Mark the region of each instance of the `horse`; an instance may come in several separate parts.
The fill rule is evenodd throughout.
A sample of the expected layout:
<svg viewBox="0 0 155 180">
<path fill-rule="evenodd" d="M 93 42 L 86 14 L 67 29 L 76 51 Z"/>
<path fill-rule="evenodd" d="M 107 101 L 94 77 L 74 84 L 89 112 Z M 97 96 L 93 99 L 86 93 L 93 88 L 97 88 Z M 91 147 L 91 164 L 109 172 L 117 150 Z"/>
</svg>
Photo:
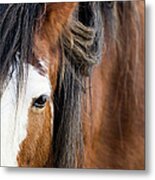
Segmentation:
<svg viewBox="0 0 155 180">
<path fill-rule="evenodd" d="M 1 166 L 33 167 L 76 168 L 132 169 L 145 169 L 144 158 L 144 138 L 145 134 L 144 123 L 144 1 L 140 0 L 136 1 L 74 2 L 48 3 L 42 3 L 0 4 L 0 82 L 1 112 Z"/>
</svg>

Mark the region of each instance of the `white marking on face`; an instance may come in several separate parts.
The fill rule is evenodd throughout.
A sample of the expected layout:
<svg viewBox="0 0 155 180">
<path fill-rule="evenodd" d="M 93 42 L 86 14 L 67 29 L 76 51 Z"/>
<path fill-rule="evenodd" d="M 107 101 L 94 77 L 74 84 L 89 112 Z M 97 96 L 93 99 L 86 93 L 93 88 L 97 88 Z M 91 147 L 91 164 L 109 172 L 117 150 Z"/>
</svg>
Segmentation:
<svg viewBox="0 0 155 180">
<path fill-rule="evenodd" d="M 1 103 L 1 166 L 18 166 L 17 161 L 17 155 L 19 151 L 19 146 L 24 139 L 25 139 L 27 134 L 28 116 L 28 111 L 31 106 L 33 98 L 37 98 L 41 95 L 46 95 L 50 97 L 51 93 L 51 85 L 48 76 L 44 76 L 40 75 L 37 71 L 32 65 L 28 65 L 28 73 L 27 80 L 25 84 L 23 89 L 25 89 L 21 96 L 20 96 L 18 108 L 16 113 L 17 104 L 16 97 L 16 72 L 14 72 L 12 78 L 2 96 Z M 52 114 L 53 112 L 52 108 L 51 108 Z"/>
<path fill-rule="evenodd" d="M 38 61 L 41 66 L 47 71 L 48 71 L 48 67 L 47 69 L 48 65 L 48 60 L 46 59 L 42 60 L 42 58 L 39 58 Z"/>
</svg>

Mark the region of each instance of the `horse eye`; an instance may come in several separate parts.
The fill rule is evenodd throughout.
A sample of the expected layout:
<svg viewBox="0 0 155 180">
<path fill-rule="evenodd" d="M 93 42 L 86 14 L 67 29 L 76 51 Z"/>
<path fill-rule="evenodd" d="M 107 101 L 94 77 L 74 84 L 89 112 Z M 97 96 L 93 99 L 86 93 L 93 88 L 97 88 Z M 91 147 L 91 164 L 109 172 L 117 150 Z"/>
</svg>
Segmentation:
<svg viewBox="0 0 155 180">
<path fill-rule="evenodd" d="M 34 100 L 33 105 L 34 107 L 39 108 L 40 108 L 40 109 L 44 107 L 47 101 L 48 97 L 47 95 L 41 95 L 41 96 Z"/>
</svg>

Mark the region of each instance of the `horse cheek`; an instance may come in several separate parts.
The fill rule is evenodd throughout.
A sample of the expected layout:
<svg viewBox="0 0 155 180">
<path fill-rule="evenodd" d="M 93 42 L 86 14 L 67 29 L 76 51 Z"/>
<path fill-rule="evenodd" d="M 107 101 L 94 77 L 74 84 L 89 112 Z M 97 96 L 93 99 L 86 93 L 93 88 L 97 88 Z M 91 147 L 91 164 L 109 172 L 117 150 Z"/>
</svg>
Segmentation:
<svg viewBox="0 0 155 180">
<path fill-rule="evenodd" d="M 41 113 L 35 112 L 31 109 L 29 109 L 28 118 L 28 122 L 27 135 L 20 145 L 20 150 L 17 156 L 17 158 L 18 166 L 23 167 L 40 167 L 45 166 L 48 162 L 49 164 L 49 157 L 51 153 L 51 148 L 53 128 L 53 123 L 52 121 L 53 117 L 50 103 L 48 103 L 45 108 Z"/>
</svg>

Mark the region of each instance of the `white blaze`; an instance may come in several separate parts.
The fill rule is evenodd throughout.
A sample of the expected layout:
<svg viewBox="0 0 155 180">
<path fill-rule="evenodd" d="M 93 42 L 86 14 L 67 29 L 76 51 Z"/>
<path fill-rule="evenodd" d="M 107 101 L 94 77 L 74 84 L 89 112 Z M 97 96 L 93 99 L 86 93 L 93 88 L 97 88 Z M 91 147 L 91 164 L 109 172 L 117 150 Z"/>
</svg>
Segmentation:
<svg viewBox="0 0 155 180">
<path fill-rule="evenodd" d="M 14 72 L 13 76 L 8 85 L 2 96 L 1 103 L 1 166 L 17 166 L 17 155 L 19 151 L 19 146 L 21 142 L 25 139 L 27 133 L 28 117 L 28 111 L 31 105 L 33 97 L 34 98 L 36 98 L 44 94 L 50 96 L 51 92 L 51 87 L 49 79 L 47 76 L 43 76 L 39 74 L 35 68 L 31 65 L 29 65 L 28 70 L 28 75 L 27 80 L 23 89 L 25 89 L 24 94 L 23 92 L 22 97 L 20 97 L 18 109 L 16 114 L 16 103 L 17 105 L 16 98 L 16 82 L 15 78 L 16 76 L 16 72 Z"/>
</svg>

